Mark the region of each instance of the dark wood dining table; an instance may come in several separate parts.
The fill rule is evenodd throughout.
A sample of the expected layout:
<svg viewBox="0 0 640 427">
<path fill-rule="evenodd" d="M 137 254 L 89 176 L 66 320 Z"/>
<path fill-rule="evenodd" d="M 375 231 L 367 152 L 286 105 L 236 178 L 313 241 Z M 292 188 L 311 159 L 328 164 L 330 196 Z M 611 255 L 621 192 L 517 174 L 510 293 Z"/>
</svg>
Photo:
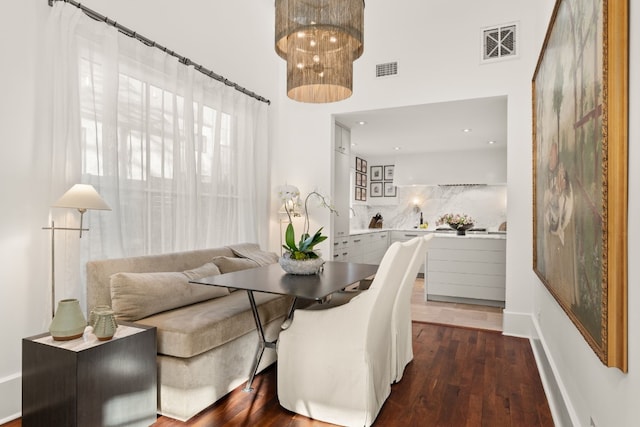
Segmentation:
<svg viewBox="0 0 640 427">
<path fill-rule="evenodd" d="M 269 341 L 265 338 L 264 329 L 258 311 L 253 292 L 262 292 L 295 297 L 288 311 L 287 318 L 291 318 L 298 299 L 310 300 L 325 303 L 331 299 L 331 295 L 375 274 L 378 269 L 377 265 L 346 262 L 326 261 L 319 273 L 311 275 L 296 275 L 286 273 L 279 264 L 272 264 L 223 274 L 190 281 L 195 284 L 227 287 L 246 291 L 249 299 L 255 323 L 259 336 L 259 343 L 251 373 L 244 390 L 251 391 L 251 386 L 256 373 L 265 348 L 275 349 L 277 340 Z"/>
</svg>

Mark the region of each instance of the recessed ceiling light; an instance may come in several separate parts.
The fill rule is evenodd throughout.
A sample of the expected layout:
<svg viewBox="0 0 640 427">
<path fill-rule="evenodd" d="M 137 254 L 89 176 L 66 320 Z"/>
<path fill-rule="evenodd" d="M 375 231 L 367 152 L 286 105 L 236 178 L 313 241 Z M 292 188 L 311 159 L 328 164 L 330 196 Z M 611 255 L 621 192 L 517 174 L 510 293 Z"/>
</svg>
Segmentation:
<svg viewBox="0 0 640 427">
<path fill-rule="evenodd" d="M 487 142 L 489 143 L 488 144 L 492 145 L 495 144 L 495 141 L 491 140 Z"/>
<path fill-rule="evenodd" d="M 353 142 L 351 144 L 352 148 L 353 147 L 357 146 L 357 143 Z"/>
<path fill-rule="evenodd" d="M 358 121 L 357 124 L 363 126 L 367 124 L 367 122 L 365 121 Z"/>
<path fill-rule="evenodd" d="M 395 149 L 394 150 L 398 151 L 401 150 L 401 147 L 397 146 L 393 148 Z"/>
<path fill-rule="evenodd" d="M 472 131 L 473 130 L 469 128 L 465 128 L 464 130 L 463 128 L 463 132 L 468 133 Z"/>
</svg>

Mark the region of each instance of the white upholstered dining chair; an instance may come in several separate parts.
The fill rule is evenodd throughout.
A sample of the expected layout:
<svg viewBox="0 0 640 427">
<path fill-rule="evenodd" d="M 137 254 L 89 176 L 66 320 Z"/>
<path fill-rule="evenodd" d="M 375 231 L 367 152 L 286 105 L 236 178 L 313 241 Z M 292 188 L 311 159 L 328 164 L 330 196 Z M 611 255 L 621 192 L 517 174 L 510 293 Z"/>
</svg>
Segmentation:
<svg viewBox="0 0 640 427">
<path fill-rule="evenodd" d="M 391 336 L 391 318 L 397 292 L 414 254 L 415 246 L 397 242 L 390 246 L 384 256 L 370 289 L 361 293 L 346 304 L 324 310 L 296 310 L 294 319 L 288 329 L 281 331 L 278 341 L 278 357 L 277 378 L 278 398 L 283 408 L 311 418 L 344 426 L 368 426 L 372 424 L 391 391 L 390 381 L 392 377 Z"/>
<path fill-rule="evenodd" d="M 397 293 L 394 305 L 392 319 L 392 382 L 397 382 L 401 380 L 405 368 L 413 358 L 411 313 L 411 300 L 414 284 L 421 265 L 425 261 L 429 243 L 434 235 L 429 233 L 428 235 L 417 237 L 407 242 L 415 246 L 414 254 L 410 262 Z"/>
</svg>

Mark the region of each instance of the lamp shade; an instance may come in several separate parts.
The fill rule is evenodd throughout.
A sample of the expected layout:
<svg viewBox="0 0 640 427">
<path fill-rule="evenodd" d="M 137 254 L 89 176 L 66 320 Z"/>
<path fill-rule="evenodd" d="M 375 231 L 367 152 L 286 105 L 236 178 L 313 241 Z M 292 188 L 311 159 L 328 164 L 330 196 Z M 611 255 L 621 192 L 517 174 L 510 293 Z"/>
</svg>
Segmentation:
<svg viewBox="0 0 640 427">
<path fill-rule="evenodd" d="M 54 203 L 51 207 L 68 208 L 100 210 L 111 210 L 110 206 L 105 202 L 92 185 L 84 184 L 75 184 Z"/>
<path fill-rule="evenodd" d="M 353 79 L 353 62 L 363 54 L 363 44 L 364 0 L 276 0 L 275 49 L 278 55 L 287 61 L 287 94 L 290 98 L 301 102 L 322 103 L 339 101 L 352 95 Z"/>
</svg>

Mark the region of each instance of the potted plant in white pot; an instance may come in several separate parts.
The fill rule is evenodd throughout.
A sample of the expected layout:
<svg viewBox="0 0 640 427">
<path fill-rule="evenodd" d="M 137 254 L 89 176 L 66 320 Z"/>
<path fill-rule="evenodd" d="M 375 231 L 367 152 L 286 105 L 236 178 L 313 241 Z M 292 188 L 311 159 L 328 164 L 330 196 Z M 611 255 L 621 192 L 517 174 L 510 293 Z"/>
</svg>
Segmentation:
<svg viewBox="0 0 640 427">
<path fill-rule="evenodd" d="M 310 223 L 308 213 L 308 204 L 311 197 L 318 198 L 322 207 L 328 208 L 331 213 L 337 213 L 334 207 L 328 202 L 326 197 L 316 191 L 311 192 L 305 197 L 303 205 L 300 201 L 300 193 L 296 186 L 286 185 L 278 188 L 278 194 L 282 202 L 289 221 L 285 233 L 285 244 L 283 245 L 284 253 L 280 258 L 279 262 L 282 267 L 287 273 L 304 275 L 315 274 L 321 270 L 324 261 L 315 247 L 318 244 L 326 240 L 327 236 L 322 235 L 323 227 L 320 227 L 312 236 L 309 232 Z M 292 218 L 300 215 L 299 210 L 302 204 L 303 209 L 304 219 L 303 231 L 298 242 L 296 239 Z"/>
</svg>

